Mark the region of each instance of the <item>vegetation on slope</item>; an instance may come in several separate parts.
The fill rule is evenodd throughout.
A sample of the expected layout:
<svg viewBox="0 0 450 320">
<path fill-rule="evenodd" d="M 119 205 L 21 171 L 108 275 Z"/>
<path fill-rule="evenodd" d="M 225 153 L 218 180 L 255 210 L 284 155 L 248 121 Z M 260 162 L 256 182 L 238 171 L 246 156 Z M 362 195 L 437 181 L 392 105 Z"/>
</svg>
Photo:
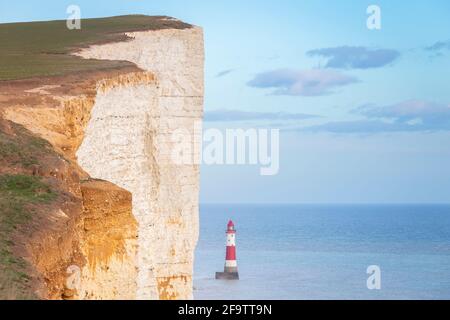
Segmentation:
<svg viewBox="0 0 450 320">
<path fill-rule="evenodd" d="M 48 185 L 43 182 L 40 178 L 26 175 L 0 175 L 0 299 L 30 299 L 35 298 L 29 289 L 30 285 L 30 278 L 27 274 L 27 263 L 21 258 L 14 255 L 13 250 L 14 245 L 13 236 L 14 232 L 22 225 L 28 222 L 32 219 L 34 210 L 32 204 L 43 204 L 51 202 L 57 196 L 52 191 Z"/>
<path fill-rule="evenodd" d="M 69 54 L 73 51 L 92 44 L 126 40 L 124 32 L 165 29 L 183 29 L 191 27 L 191 25 L 170 18 L 159 16 L 130 15 L 106 18 L 81 19 L 81 30 L 68 30 L 65 20 L 36 22 L 0 24 L 0 80 L 10 80 L 34 77 L 59 75 L 74 72 L 98 70 L 130 66 L 132 63 L 121 61 L 85 60 Z"/>
<path fill-rule="evenodd" d="M 54 152 L 49 142 L 41 138 L 32 135 L 22 126 L 17 124 L 11 123 L 11 125 L 14 131 L 14 135 L 9 135 L 5 132 L 0 130 L 0 165 L 5 166 L 11 165 L 25 168 L 26 169 L 31 167 L 31 166 L 39 164 L 38 157 Z"/>
<path fill-rule="evenodd" d="M 30 290 L 31 285 L 28 266 L 25 260 L 16 252 L 17 246 L 15 237 L 20 228 L 30 224 L 37 207 L 50 204 L 56 198 L 56 194 L 40 177 L 32 176 L 32 167 L 38 165 L 48 156 L 56 156 L 50 144 L 45 140 L 33 135 L 20 125 L 12 123 L 6 124 L 3 120 L 0 124 L 0 299 L 31 299 L 36 298 Z"/>
</svg>

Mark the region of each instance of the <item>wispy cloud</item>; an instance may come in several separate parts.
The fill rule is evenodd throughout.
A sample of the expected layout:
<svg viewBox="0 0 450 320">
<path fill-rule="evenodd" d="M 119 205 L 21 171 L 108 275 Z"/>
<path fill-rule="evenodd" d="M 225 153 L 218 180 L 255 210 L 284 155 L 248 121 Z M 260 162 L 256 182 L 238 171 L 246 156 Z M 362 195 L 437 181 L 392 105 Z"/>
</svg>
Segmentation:
<svg viewBox="0 0 450 320">
<path fill-rule="evenodd" d="M 222 110 L 217 110 L 206 112 L 204 118 L 205 121 L 214 122 L 229 122 L 246 121 L 269 120 L 283 120 L 287 121 L 292 120 L 298 120 L 314 118 L 320 117 L 316 115 L 304 114 L 300 113 L 268 112 L 251 112 L 235 110 L 221 109 Z"/>
<path fill-rule="evenodd" d="M 450 105 L 418 100 L 408 100 L 400 103 L 382 107 L 378 107 L 373 105 L 367 105 L 357 108 L 352 112 L 365 116 L 367 119 L 352 121 L 331 122 L 299 129 L 303 131 L 322 131 L 334 133 L 372 133 L 395 132 L 412 132 L 425 131 L 429 132 L 438 131 L 450 131 Z"/>
<path fill-rule="evenodd" d="M 216 78 L 224 77 L 225 76 L 233 72 L 235 70 L 233 69 L 226 69 L 228 70 L 224 70 L 216 74 Z"/>
<path fill-rule="evenodd" d="M 428 47 L 425 47 L 424 50 L 429 53 L 431 58 L 437 58 L 442 57 L 449 53 L 450 53 L 450 40 L 446 40 L 448 41 L 439 41 Z"/>
<path fill-rule="evenodd" d="M 360 46 L 339 46 L 341 47 L 324 48 L 312 50 L 307 52 L 307 55 L 313 57 L 317 56 L 326 58 L 327 62 L 325 66 L 327 68 L 350 69 L 366 69 L 383 67 L 392 63 L 401 56 L 399 51 L 388 49 L 372 49 Z"/>
<path fill-rule="evenodd" d="M 450 51 L 450 40 L 446 40 L 448 41 L 440 41 L 430 46 L 425 48 L 425 50 L 435 52 Z"/>
<path fill-rule="evenodd" d="M 281 95 L 306 96 L 317 96 L 326 95 L 332 93 L 332 89 L 358 82 L 356 78 L 338 72 L 333 70 L 325 70 L 317 69 L 305 70 L 283 69 L 276 70 L 257 74 L 254 79 L 248 82 L 248 86 L 259 88 L 271 88 L 276 90 L 272 94 Z"/>
<path fill-rule="evenodd" d="M 418 131 L 422 131 L 423 129 L 413 125 L 402 125 L 390 123 L 378 120 L 357 120 L 355 121 L 343 121 L 329 122 L 324 124 L 318 125 L 302 128 L 296 131 L 326 132 L 332 133 L 353 134 L 351 133 L 360 134 L 370 134 L 392 132 Z"/>
<path fill-rule="evenodd" d="M 362 106 L 354 111 L 355 112 L 364 115 L 369 118 L 386 119 L 394 121 L 397 123 L 419 123 L 429 128 L 437 127 L 438 128 L 448 127 L 450 130 L 450 105 L 420 100 L 409 100 L 402 102 L 390 106 L 378 107 L 371 105 Z"/>
</svg>

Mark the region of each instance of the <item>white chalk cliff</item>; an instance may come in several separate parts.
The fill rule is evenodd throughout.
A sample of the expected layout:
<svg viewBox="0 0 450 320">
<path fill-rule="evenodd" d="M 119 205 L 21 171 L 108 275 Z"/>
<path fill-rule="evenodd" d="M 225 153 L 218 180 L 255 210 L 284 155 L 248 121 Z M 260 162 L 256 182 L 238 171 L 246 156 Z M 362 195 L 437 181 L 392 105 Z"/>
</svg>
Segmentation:
<svg viewBox="0 0 450 320">
<path fill-rule="evenodd" d="M 76 53 L 84 58 L 93 59 L 124 60 L 132 62 L 149 75 L 141 81 L 119 81 L 113 85 L 99 85 L 89 121 L 84 133 L 84 138 L 76 154 L 79 164 L 91 177 L 109 181 L 132 193 L 132 212 L 138 225 L 135 249 L 130 243 L 128 251 L 137 272 L 129 274 L 132 279 L 121 278 L 121 283 L 128 281 L 136 283 L 135 299 L 191 299 L 193 295 L 192 279 L 195 247 L 197 242 L 199 223 L 199 166 L 195 164 L 177 164 L 170 158 L 174 147 L 173 134 L 179 128 L 191 133 L 195 143 L 202 139 L 195 128 L 202 119 L 203 107 L 203 65 L 204 61 L 203 34 L 199 27 L 184 29 L 169 29 L 128 33 L 131 40 L 92 46 Z M 82 281 L 81 287 L 90 287 Z"/>
</svg>

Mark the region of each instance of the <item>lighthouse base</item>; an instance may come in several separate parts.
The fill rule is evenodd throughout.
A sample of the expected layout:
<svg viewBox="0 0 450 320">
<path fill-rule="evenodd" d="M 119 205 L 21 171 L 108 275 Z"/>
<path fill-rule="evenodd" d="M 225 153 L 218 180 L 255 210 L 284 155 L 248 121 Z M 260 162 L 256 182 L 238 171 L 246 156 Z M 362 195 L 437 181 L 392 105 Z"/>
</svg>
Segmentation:
<svg viewBox="0 0 450 320">
<path fill-rule="evenodd" d="M 238 272 L 216 272 L 216 280 L 239 280 L 239 276 Z"/>
</svg>

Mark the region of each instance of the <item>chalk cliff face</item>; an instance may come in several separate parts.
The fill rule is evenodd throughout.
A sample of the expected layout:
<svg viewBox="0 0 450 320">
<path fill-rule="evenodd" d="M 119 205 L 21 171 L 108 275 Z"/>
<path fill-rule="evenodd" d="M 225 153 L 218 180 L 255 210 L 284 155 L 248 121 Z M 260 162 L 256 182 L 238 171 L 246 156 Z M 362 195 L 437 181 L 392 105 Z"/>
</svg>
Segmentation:
<svg viewBox="0 0 450 320">
<path fill-rule="evenodd" d="M 198 156 L 193 145 L 199 145 L 201 137 L 200 127 L 203 110 L 203 37 L 201 28 L 193 27 L 184 29 L 169 29 L 126 33 L 130 40 L 91 46 L 75 53 L 87 59 L 125 60 L 135 63 L 138 68 L 96 75 L 75 90 L 77 83 L 68 89 L 64 89 L 64 78 L 48 81 L 46 85 L 25 84 L 26 100 L 34 99 L 36 105 L 32 108 L 25 106 L 25 99 L 16 101 L 14 91 L 5 101 L 9 102 L 2 112 L 2 118 L 20 124 L 33 133 L 49 141 L 58 152 L 66 157 L 65 165 L 70 168 L 71 184 L 63 184 L 68 175 L 59 171 L 49 178 L 61 181 L 73 201 L 73 209 L 68 209 L 57 217 L 59 225 L 71 225 L 72 231 L 35 233 L 34 238 L 49 239 L 36 246 L 30 246 L 30 260 L 44 279 L 47 287 L 40 296 L 45 298 L 96 299 L 191 299 L 194 252 L 198 236 L 199 166 L 194 163 L 180 164 L 173 161 L 172 154 L 178 141 L 174 141 L 174 131 L 182 129 L 189 139 L 185 140 L 193 161 Z M 58 214 L 63 206 L 55 206 L 54 211 Z"/>
<path fill-rule="evenodd" d="M 139 67 L 155 75 L 155 81 L 131 85 L 124 85 L 103 89 L 98 92 L 84 139 L 77 153 L 78 163 L 93 177 L 110 181 L 131 192 L 133 196 L 133 213 L 138 223 L 137 280 L 137 299 L 155 299 L 192 298 L 192 283 L 193 253 L 198 236 L 199 165 L 178 165 L 170 159 L 174 148 L 173 134 L 175 129 L 183 129 L 197 139 L 201 137 L 195 131 L 202 116 L 203 94 L 203 55 L 202 32 L 198 27 L 186 30 L 148 31 L 128 34 L 131 41 L 94 46 L 79 53 L 85 58 L 124 60 L 134 62 Z"/>
</svg>

